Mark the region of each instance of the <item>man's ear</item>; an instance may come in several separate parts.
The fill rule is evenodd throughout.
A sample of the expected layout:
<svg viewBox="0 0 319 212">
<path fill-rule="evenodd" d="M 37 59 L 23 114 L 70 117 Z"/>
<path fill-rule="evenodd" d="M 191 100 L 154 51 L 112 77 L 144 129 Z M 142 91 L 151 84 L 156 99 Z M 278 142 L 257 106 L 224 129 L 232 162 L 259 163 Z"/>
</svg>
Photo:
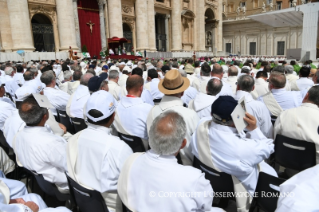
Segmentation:
<svg viewBox="0 0 319 212">
<path fill-rule="evenodd" d="M 180 148 L 181 149 L 183 149 L 187 144 L 187 140 L 185 139 L 184 139 Z"/>
<path fill-rule="evenodd" d="M 252 89 L 253 92 L 255 89 L 255 84 Z"/>
<path fill-rule="evenodd" d="M 307 93 L 302 102 L 302 103 L 306 103 L 307 102 L 309 97 L 309 93 Z"/>
</svg>

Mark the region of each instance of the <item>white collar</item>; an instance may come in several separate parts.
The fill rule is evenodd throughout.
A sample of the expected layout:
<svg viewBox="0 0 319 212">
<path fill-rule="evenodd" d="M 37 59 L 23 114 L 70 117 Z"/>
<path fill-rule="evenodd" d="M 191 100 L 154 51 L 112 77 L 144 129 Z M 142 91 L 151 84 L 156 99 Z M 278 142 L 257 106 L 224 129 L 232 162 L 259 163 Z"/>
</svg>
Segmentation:
<svg viewBox="0 0 319 212">
<path fill-rule="evenodd" d="M 180 98 L 173 96 L 168 96 L 164 95 L 159 105 L 159 107 L 163 110 L 167 110 L 165 109 L 173 107 L 178 106 L 183 106 L 183 102 Z"/>
</svg>

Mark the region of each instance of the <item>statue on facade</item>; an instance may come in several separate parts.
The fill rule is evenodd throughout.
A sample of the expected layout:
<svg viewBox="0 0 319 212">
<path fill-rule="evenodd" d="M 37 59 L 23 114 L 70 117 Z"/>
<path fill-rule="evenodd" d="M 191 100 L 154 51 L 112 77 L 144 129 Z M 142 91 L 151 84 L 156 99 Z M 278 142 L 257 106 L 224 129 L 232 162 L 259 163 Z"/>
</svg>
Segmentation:
<svg viewBox="0 0 319 212">
<path fill-rule="evenodd" d="M 237 12 L 237 16 L 239 16 L 240 10 L 240 8 L 239 5 L 236 11 Z"/>
<path fill-rule="evenodd" d="M 242 8 L 243 15 L 245 16 L 246 12 L 246 7 L 244 5 Z"/>
<path fill-rule="evenodd" d="M 273 9 L 273 2 L 271 1 L 269 5 L 270 9 L 271 12 Z"/>
<path fill-rule="evenodd" d="M 264 1 L 262 7 L 262 12 L 266 12 L 266 8 L 265 3 Z"/>
<path fill-rule="evenodd" d="M 211 33 L 210 32 L 206 32 L 206 45 L 209 46 L 211 45 L 211 38 L 212 40 Z"/>
<path fill-rule="evenodd" d="M 297 0 L 293 0 L 292 2 L 292 6 L 295 7 L 297 6 Z"/>
</svg>

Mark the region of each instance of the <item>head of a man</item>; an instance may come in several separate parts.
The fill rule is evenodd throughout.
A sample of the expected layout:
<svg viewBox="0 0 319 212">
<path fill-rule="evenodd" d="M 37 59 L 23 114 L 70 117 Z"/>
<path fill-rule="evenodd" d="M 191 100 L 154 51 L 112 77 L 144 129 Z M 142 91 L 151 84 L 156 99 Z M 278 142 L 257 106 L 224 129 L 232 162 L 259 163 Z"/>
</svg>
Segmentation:
<svg viewBox="0 0 319 212">
<path fill-rule="evenodd" d="M 155 69 L 151 69 L 149 70 L 148 71 L 148 76 L 147 81 L 151 81 L 152 79 L 159 78 L 158 73 Z"/>
<path fill-rule="evenodd" d="M 19 106 L 19 114 L 21 118 L 26 124 L 28 126 L 44 126 L 49 117 L 48 109 L 40 107 L 39 105 L 33 96 L 30 96 L 24 100 Z"/>
<path fill-rule="evenodd" d="M 317 105 L 319 108 L 319 86 L 317 85 L 311 87 L 306 95 L 303 100 L 303 103 L 311 103 Z"/>
<path fill-rule="evenodd" d="M 315 84 L 319 84 L 319 68 L 316 73 L 313 75 L 312 79 L 314 83 Z"/>
<path fill-rule="evenodd" d="M 114 120 L 115 112 L 115 107 L 116 101 L 111 94 L 103 90 L 99 90 L 91 95 L 87 102 L 86 110 L 87 120 L 90 124 L 98 125 L 101 126 L 106 127 L 110 127 Z"/>
<path fill-rule="evenodd" d="M 212 74 L 211 72 L 212 77 L 216 77 L 220 79 L 224 78 L 223 77 L 224 72 L 222 67 L 217 62 L 216 65 L 215 63 L 213 67 Z"/>
<path fill-rule="evenodd" d="M 119 72 L 116 70 L 113 70 L 109 71 L 109 76 L 108 76 L 110 81 L 116 82 L 117 83 L 119 79 Z"/>
<path fill-rule="evenodd" d="M 138 75 L 142 77 L 143 77 L 143 70 L 141 68 L 137 67 L 133 69 L 131 75 Z"/>
<path fill-rule="evenodd" d="M 285 73 L 288 74 L 293 74 L 294 71 L 294 67 L 291 65 L 285 65 L 284 68 Z"/>
<path fill-rule="evenodd" d="M 88 81 L 89 83 L 90 77 L 91 79 L 94 75 L 90 73 L 85 73 L 85 74 L 81 76 L 80 83 L 81 85 L 88 86 Z"/>
<path fill-rule="evenodd" d="M 67 82 L 67 81 L 71 81 L 73 77 L 71 71 L 64 71 L 63 73 L 64 77 L 64 81 Z"/>
<path fill-rule="evenodd" d="M 0 97 L 3 97 L 5 94 L 6 93 L 5 88 L 5 80 L 2 78 L 0 78 Z"/>
<path fill-rule="evenodd" d="M 280 89 L 285 87 L 286 83 L 286 78 L 284 74 L 284 73 L 274 71 L 272 72 L 271 73 L 269 78 L 269 82 L 268 86 L 269 90 L 276 89 Z"/>
<path fill-rule="evenodd" d="M 211 76 L 211 70 L 210 66 L 206 63 L 204 63 L 203 65 L 202 63 L 200 74 L 202 76 L 206 76 L 207 77 Z"/>
<path fill-rule="evenodd" d="M 308 77 L 310 73 L 310 68 L 304 66 L 302 67 L 301 68 L 299 72 L 299 77 Z"/>
<path fill-rule="evenodd" d="M 258 71 L 256 75 L 256 79 L 260 78 L 265 80 L 265 82 L 268 78 L 268 73 L 265 71 Z"/>
<path fill-rule="evenodd" d="M 100 86 L 99 90 L 103 90 L 108 92 L 109 90 L 108 83 L 109 82 L 105 80 L 103 81 L 102 82 Z"/>
<path fill-rule="evenodd" d="M 128 78 L 126 84 L 126 89 L 129 95 L 135 96 L 140 98 L 143 91 L 144 82 L 143 78 L 138 75 L 133 75 Z M 156 71 L 155 69 L 152 70 Z"/>
<path fill-rule="evenodd" d="M 21 65 L 17 65 L 16 67 L 17 73 L 23 73 L 24 71 L 24 67 Z"/>
<path fill-rule="evenodd" d="M 211 107 L 211 113 L 213 121 L 218 124 L 231 127 L 235 127 L 234 123 L 232 119 L 231 115 L 238 103 L 233 97 L 229 96 L 220 96 L 219 98 L 215 100 Z"/>
<path fill-rule="evenodd" d="M 160 81 L 158 87 L 161 92 L 167 96 L 174 96 L 180 98 L 183 96 L 185 90 L 189 87 L 190 83 L 189 79 L 187 77 L 183 77 L 178 70 L 174 69 L 172 69 L 166 73 L 164 79 Z"/>
<path fill-rule="evenodd" d="M 207 84 L 206 89 L 207 95 L 217 96 L 216 95 L 221 91 L 223 84 L 221 80 L 214 78 L 212 79 L 210 79 Z"/>
<path fill-rule="evenodd" d="M 41 79 L 40 77 L 42 84 L 43 82 L 46 86 L 47 87 L 53 87 L 51 88 L 55 87 L 56 83 L 56 78 L 54 72 L 51 70 L 47 71 L 46 70 L 43 74 L 42 72 Z"/>
<path fill-rule="evenodd" d="M 254 78 L 252 76 L 248 75 L 243 75 L 239 77 L 237 84 L 237 90 L 240 90 L 245 91 L 249 93 L 254 90 Z"/>
<path fill-rule="evenodd" d="M 238 68 L 235 66 L 230 66 L 228 70 L 228 74 L 229 78 L 231 76 L 236 76 L 237 78 L 238 74 Z"/>
<path fill-rule="evenodd" d="M 27 71 L 23 74 L 23 76 L 25 81 L 29 81 L 34 79 L 35 78 L 34 74 L 35 73 L 30 70 L 29 70 Z"/>
<path fill-rule="evenodd" d="M 196 67 L 194 68 L 199 68 L 200 66 L 200 61 L 195 61 L 194 66 Z"/>
<path fill-rule="evenodd" d="M 277 66 L 275 67 L 274 67 L 272 71 L 276 72 L 285 73 L 285 67 L 283 66 Z"/>
<path fill-rule="evenodd" d="M 90 78 L 88 82 L 88 86 L 90 93 L 93 93 L 98 91 L 99 90 L 100 90 L 102 82 L 106 80 L 108 78 L 108 74 L 107 73 L 103 73 L 98 76 L 94 76 Z"/>
<path fill-rule="evenodd" d="M 16 72 L 14 68 L 12 67 L 6 67 L 5 70 L 4 69 L 6 75 L 13 77 Z"/>
<path fill-rule="evenodd" d="M 186 136 L 186 124 L 182 116 L 177 113 L 173 111 L 168 111 L 163 113 L 156 117 L 151 126 L 149 134 L 149 143 L 152 150 L 155 153 L 159 155 L 177 155 L 180 150 L 185 147 L 187 142 L 185 138 Z"/>
</svg>

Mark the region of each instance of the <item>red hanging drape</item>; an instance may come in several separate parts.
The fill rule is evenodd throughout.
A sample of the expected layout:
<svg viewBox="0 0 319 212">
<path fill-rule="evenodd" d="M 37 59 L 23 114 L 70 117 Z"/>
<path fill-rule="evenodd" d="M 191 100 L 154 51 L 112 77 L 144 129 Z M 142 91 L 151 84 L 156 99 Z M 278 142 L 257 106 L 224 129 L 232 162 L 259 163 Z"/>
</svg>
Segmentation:
<svg viewBox="0 0 319 212">
<path fill-rule="evenodd" d="M 97 1 L 95 0 L 79 0 L 78 3 L 78 13 L 80 29 L 81 43 L 81 50 L 84 44 L 87 48 L 90 55 L 92 59 L 95 54 L 99 59 L 100 57 L 101 45 L 100 24 L 99 14 Z M 92 27 L 92 32 L 91 34 L 90 27 L 87 23 L 91 22 L 90 21 L 95 24 Z"/>
</svg>

